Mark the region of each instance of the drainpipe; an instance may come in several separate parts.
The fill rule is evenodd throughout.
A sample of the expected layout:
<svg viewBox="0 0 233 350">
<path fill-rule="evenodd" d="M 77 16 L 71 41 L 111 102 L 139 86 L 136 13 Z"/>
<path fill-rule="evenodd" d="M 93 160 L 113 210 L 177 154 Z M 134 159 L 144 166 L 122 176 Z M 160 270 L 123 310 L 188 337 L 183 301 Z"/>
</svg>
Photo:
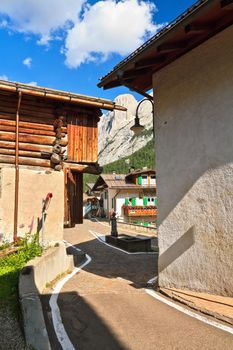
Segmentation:
<svg viewBox="0 0 233 350">
<path fill-rule="evenodd" d="M 22 93 L 19 89 L 18 94 L 18 102 L 16 114 L 16 127 L 15 134 L 16 132 L 15 143 L 15 191 L 14 210 L 14 230 L 13 237 L 15 243 L 17 241 L 17 237 L 18 217 L 18 211 L 19 191 L 19 113 L 21 102 L 22 97 Z"/>
</svg>

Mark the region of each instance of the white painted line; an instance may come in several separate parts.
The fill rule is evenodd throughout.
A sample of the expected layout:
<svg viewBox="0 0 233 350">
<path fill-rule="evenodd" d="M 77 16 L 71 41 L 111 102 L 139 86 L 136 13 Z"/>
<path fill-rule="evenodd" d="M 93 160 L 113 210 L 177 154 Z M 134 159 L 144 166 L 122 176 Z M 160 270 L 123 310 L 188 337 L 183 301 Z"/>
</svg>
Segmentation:
<svg viewBox="0 0 233 350">
<path fill-rule="evenodd" d="M 64 240 L 62 241 L 64 242 L 66 246 L 72 247 L 76 250 L 81 252 L 82 250 L 77 247 L 76 247 L 70 243 Z"/>
<path fill-rule="evenodd" d="M 95 221 L 103 226 L 110 227 L 110 224 L 108 225 L 101 222 L 95 217 L 93 218 L 92 219 L 92 220 L 96 220 Z"/>
<path fill-rule="evenodd" d="M 233 328 L 222 324 L 192 311 L 183 307 L 180 305 L 176 304 L 173 302 L 169 300 L 168 300 L 157 293 L 153 290 L 149 289 L 145 289 L 145 292 L 154 298 L 183 313 L 189 316 L 199 320 L 207 324 L 231 334 L 233 334 Z"/>
<path fill-rule="evenodd" d="M 147 281 L 147 284 L 154 284 L 156 281 L 158 277 L 159 276 L 156 276 L 152 278 Z"/>
<path fill-rule="evenodd" d="M 52 318 L 54 329 L 58 340 L 63 350 L 75 350 L 75 348 L 71 342 L 69 338 L 63 325 L 59 307 L 57 303 L 57 300 L 60 292 L 65 283 L 76 274 L 85 266 L 90 263 L 92 259 L 91 258 L 90 256 L 86 254 L 87 260 L 80 267 L 76 268 L 69 274 L 64 278 L 58 282 L 55 288 L 52 293 L 51 297 L 49 301 L 49 304 L 51 308 Z M 71 246 L 75 249 L 79 251 L 81 250 L 77 248 L 71 244 L 65 241 L 64 241 L 67 245 Z"/>
<path fill-rule="evenodd" d="M 101 235 L 100 233 L 89 230 L 90 233 L 100 242 L 113 249 L 115 249 L 129 255 L 153 255 L 158 253 L 156 252 L 133 252 L 131 253 L 124 250 L 120 248 L 114 246 L 105 242 L 105 236 Z"/>
</svg>

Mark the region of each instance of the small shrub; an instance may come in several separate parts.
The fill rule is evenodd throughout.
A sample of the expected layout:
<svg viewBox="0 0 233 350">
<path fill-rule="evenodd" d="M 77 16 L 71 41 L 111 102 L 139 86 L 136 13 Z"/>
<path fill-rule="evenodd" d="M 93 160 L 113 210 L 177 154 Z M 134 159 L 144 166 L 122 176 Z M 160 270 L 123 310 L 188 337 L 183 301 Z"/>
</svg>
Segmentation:
<svg viewBox="0 0 233 350">
<path fill-rule="evenodd" d="M 17 293 L 18 281 L 19 275 L 21 270 L 27 262 L 37 256 L 40 256 L 42 252 L 42 248 L 39 243 L 38 234 L 30 236 L 30 243 L 28 237 L 27 237 L 20 242 L 19 249 L 14 253 L 10 255 L 0 258 L 0 300 L 11 305 L 13 309 L 17 308 Z"/>
</svg>

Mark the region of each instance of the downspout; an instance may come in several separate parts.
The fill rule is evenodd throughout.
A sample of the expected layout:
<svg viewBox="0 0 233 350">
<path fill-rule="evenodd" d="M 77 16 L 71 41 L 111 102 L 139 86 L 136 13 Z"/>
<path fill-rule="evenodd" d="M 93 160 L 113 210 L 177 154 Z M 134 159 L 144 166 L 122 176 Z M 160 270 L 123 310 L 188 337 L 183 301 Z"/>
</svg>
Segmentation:
<svg viewBox="0 0 233 350">
<path fill-rule="evenodd" d="M 15 243 L 17 241 L 17 237 L 18 217 L 18 211 L 19 191 L 19 112 L 21 103 L 22 95 L 22 91 L 18 90 L 18 102 L 16 114 L 16 127 L 15 131 L 16 135 L 15 140 L 15 191 L 14 210 L 14 228 L 13 239 Z"/>
</svg>

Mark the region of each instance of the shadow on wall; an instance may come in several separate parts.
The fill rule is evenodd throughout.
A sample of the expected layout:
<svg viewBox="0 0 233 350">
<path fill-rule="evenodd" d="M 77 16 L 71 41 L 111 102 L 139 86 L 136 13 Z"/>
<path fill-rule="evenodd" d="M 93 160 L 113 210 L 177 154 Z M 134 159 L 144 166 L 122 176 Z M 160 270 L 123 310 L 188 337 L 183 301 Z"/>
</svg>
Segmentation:
<svg viewBox="0 0 233 350">
<path fill-rule="evenodd" d="M 160 255 L 159 260 L 159 264 L 158 271 L 159 273 L 163 271 L 165 269 L 178 258 L 184 253 L 195 243 L 194 234 L 194 227 L 191 227 L 191 228 L 170 246 L 164 253 Z"/>
</svg>

